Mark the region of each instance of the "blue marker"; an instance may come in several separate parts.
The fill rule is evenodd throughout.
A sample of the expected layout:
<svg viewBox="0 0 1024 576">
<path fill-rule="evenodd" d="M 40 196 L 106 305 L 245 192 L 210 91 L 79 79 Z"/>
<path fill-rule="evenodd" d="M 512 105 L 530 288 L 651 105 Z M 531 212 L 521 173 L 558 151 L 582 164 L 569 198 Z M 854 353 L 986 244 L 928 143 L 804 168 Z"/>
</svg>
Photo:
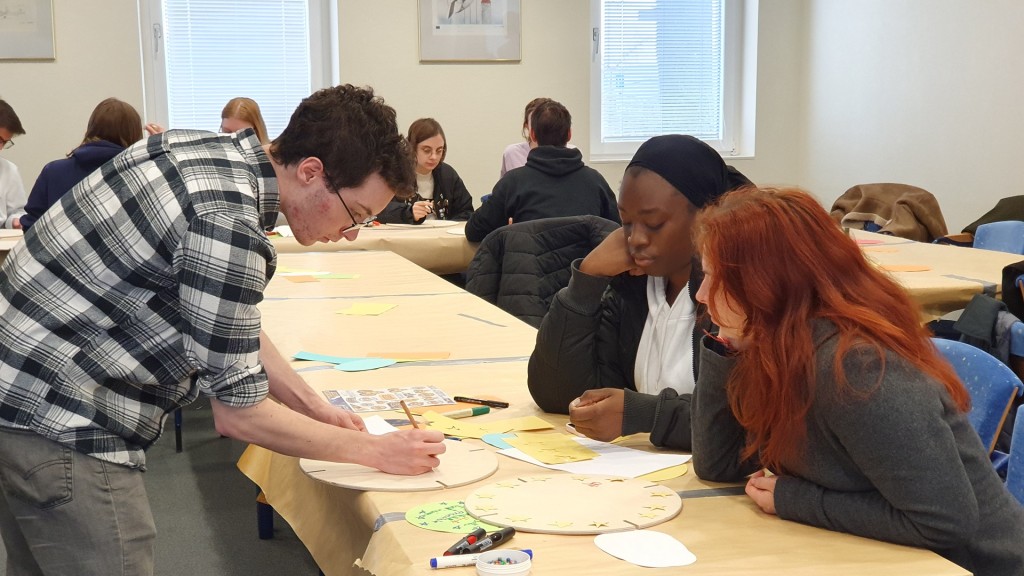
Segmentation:
<svg viewBox="0 0 1024 576">
<path fill-rule="evenodd" d="M 452 555 L 439 557 L 430 559 L 429 564 L 430 568 L 435 569 L 464 566 L 470 566 L 475 565 L 482 554 L 463 554 L 461 555 Z M 532 559 L 532 550 L 528 549 L 522 550 Z"/>
</svg>

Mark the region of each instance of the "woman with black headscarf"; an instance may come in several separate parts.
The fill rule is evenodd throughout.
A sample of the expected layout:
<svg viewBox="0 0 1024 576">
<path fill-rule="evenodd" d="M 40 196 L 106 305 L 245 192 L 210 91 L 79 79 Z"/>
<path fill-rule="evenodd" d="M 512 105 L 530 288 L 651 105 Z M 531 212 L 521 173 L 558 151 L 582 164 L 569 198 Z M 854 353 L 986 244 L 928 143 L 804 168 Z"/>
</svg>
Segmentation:
<svg viewBox="0 0 1024 576">
<path fill-rule="evenodd" d="M 539 329 L 537 343 L 529 363 L 529 389 L 538 406 L 547 412 L 569 413 L 577 431 L 598 440 L 611 440 L 621 435 L 648 431 L 654 445 L 690 450 L 689 404 L 697 373 L 696 341 L 712 325 L 694 298 L 703 277 L 690 234 L 697 211 L 727 191 L 750 183 L 742 174 L 726 165 L 714 149 L 692 136 L 670 135 L 655 137 L 642 144 L 625 171 L 617 204 L 623 224 L 585 258 L 572 263 L 570 284 L 556 295 Z"/>
</svg>

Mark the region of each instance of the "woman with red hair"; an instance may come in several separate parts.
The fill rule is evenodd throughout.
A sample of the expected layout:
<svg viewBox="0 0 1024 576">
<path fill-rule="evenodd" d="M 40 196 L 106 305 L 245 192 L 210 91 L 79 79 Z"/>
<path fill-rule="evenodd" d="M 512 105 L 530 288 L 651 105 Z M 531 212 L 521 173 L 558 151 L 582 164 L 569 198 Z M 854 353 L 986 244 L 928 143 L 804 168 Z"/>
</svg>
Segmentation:
<svg viewBox="0 0 1024 576">
<path fill-rule="evenodd" d="M 716 338 L 704 337 L 700 347 L 701 370 L 692 399 L 692 437 L 695 472 L 703 479 L 734 482 L 750 475 L 745 492 L 765 512 L 790 520 L 895 543 L 928 548 L 978 575 L 1024 575 L 1024 510 L 1002 485 L 979 438 L 967 420 L 968 394 L 949 364 L 940 357 L 920 323 L 917 308 L 898 284 L 868 263 L 853 240 L 846 236 L 812 197 L 798 190 L 748 188 L 731 192 L 701 213 L 696 224 L 696 242 L 706 276 L 697 295 L 721 330 Z"/>
</svg>

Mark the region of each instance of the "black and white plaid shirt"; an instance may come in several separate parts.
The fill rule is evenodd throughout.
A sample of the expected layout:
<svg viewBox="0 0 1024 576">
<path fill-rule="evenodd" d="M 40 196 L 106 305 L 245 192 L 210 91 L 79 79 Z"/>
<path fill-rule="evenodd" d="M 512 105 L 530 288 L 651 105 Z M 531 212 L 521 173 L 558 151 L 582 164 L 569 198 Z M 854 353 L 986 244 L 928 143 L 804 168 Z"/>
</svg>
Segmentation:
<svg viewBox="0 0 1024 576">
<path fill-rule="evenodd" d="M 135 144 L 88 177 L 45 213 L 10 253 L 0 269 L 0 426 L 29 430 L 102 460 L 144 469 L 145 451 L 159 436 L 166 413 L 193 400 L 200 391 L 234 407 L 255 405 L 268 395 L 267 377 L 258 359 L 261 295 L 276 265 L 276 253 L 263 230 L 276 219 L 280 201 L 273 168 L 251 129 L 233 136 L 175 129 Z"/>
</svg>

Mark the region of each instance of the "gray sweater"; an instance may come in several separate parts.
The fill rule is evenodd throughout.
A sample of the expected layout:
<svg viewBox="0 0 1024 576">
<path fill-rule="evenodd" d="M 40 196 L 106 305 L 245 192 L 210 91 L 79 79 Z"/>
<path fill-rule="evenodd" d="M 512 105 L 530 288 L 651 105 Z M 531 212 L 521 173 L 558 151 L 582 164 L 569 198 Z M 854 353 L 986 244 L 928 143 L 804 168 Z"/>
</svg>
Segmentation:
<svg viewBox="0 0 1024 576">
<path fill-rule="evenodd" d="M 871 538 L 930 549 L 979 576 L 1019 576 L 1024 574 L 1024 510 L 1004 487 L 993 468 L 977 434 L 940 385 L 889 351 L 883 366 L 870 348 L 854 351 L 844 360 L 844 370 L 853 388 L 862 394 L 838 393 L 832 369 L 838 342 L 835 326 L 821 321 L 814 330 L 817 353 L 815 398 L 809 412 L 806 445 L 800 457 L 783 465 L 774 495 L 776 511 L 780 518 Z M 700 478 L 718 481 L 738 481 L 761 467 L 758 461 L 739 462 L 746 435 L 729 408 L 724 384 L 737 359 L 716 354 L 706 337 L 700 346 L 701 368 L 691 407 L 694 468 Z"/>
</svg>

